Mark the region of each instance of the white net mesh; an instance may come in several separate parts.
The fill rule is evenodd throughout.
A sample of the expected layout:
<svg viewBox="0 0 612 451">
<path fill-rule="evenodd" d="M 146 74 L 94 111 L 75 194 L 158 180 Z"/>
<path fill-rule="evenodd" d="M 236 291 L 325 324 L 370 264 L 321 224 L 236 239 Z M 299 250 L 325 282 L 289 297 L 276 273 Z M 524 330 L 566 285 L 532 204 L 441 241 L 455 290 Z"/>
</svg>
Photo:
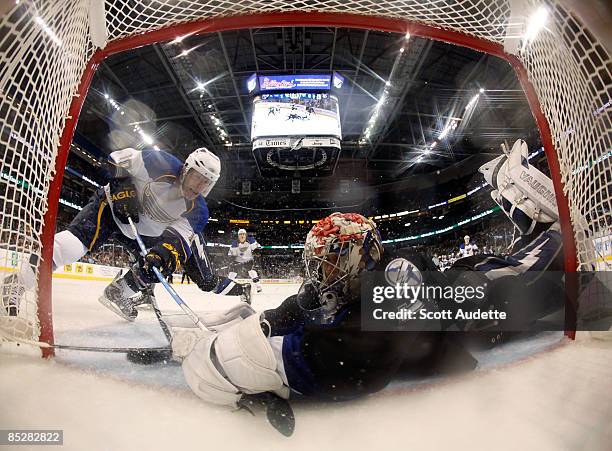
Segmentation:
<svg viewBox="0 0 612 451">
<path fill-rule="evenodd" d="M 89 32 L 89 8 L 102 0 L 72 0 L 69 7 L 61 0 L 16 1 L 3 16 L 0 25 L 0 116 L 2 120 L 0 139 L 2 151 L 0 187 L 0 208 L 2 212 L 0 267 L 4 274 L 16 273 L 27 264 L 31 255 L 40 256 L 42 232 L 48 194 L 59 144 L 71 102 L 87 63 L 94 51 Z M 610 56 L 580 22 L 555 2 L 546 1 L 550 18 L 544 31 L 518 54 L 536 91 L 549 126 L 560 165 L 560 176 L 564 184 L 574 230 L 580 269 L 603 268 L 607 266 L 605 244 L 609 242 L 612 203 L 610 192 L 612 174 L 610 100 L 612 92 Z M 459 2 L 451 0 L 392 1 L 388 0 L 303 0 L 271 1 L 235 0 L 183 1 L 109 0 L 104 3 L 105 17 L 93 17 L 98 21 L 105 21 L 109 41 L 140 34 L 181 23 L 228 16 L 277 12 L 317 12 L 364 15 L 398 19 L 461 32 L 476 39 L 503 44 L 510 21 L 526 22 L 524 16 L 543 3 L 533 0 L 526 0 L 523 13 L 511 15 L 511 5 L 520 2 L 505 0 L 476 0 Z M 10 317 L 5 310 L 0 326 L 3 335 L 38 339 L 37 291 L 30 288 L 19 306 L 17 317 Z M 29 286 L 13 276 L 2 284 L 3 303 L 14 292 Z M 372 18 L 372 27 L 376 28 L 376 19 Z"/>
</svg>

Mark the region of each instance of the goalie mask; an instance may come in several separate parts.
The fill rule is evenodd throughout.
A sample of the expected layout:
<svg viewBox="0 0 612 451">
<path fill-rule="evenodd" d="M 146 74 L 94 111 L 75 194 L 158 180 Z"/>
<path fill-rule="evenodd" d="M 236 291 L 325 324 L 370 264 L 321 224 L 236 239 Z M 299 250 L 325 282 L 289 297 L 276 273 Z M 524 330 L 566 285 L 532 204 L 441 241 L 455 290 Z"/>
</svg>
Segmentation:
<svg viewBox="0 0 612 451">
<path fill-rule="evenodd" d="M 352 288 L 359 275 L 363 271 L 373 270 L 382 257 L 383 249 L 379 233 L 374 222 L 357 213 L 333 213 L 316 224 L 307 235 L 303 254 L 306 272 L 308 280 L 306 284 L 327 311 L 335 310 L 341 303 L 341 299 L 348 299 L 353 295 Z"/>
</svg>

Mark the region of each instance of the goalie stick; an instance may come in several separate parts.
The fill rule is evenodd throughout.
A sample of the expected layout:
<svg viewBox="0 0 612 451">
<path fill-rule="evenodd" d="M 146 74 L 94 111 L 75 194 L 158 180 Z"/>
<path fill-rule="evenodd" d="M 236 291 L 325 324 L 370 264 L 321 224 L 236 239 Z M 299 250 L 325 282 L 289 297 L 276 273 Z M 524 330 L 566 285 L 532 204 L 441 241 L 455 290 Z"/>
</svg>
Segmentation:
<svg viewBox="0 0 612 451">
<path fill-rule="evenodd" d="M 288 401 L 273 393 L 268 392 L 253 395 L 243 394 L 238 404 L 239 410 L 245 409 L 254 415 L 249 407 L 254 407 L 258 405 L 265 407 L 267 420 L 275 429 L 285 436 L 292 436 L 295 426 L 295 417 L 292 409 Z M 153 271 L 160 282 L 168 292 L 173 299 L 187 315 L 201 330 L 209 331 L 196 314 L 186 305 L 182 299 L 170 285 L 156 267 L 152 267 Z M 128 353 L 128 360 L 140 363 L 153 363 L 153 361 L 168 360 L 162 357 L 169 350 L 155 350 L 151 349 L 139 354 L 132 354 Z M 141 250 L 141 254 L 144 258 L 146 254 L 146 248 L 131 218 L 127 218 L 136 240 Z M 153 300 L 153 308 L 162 328 L 170 343 L 171 341 L 171 336 L 166 324 L 163 322 L 161 313 Z M 172 352 L 170 348 L 170 357 Z M 147 360 L 154 360 L 150 362 Z"/>
</svg>

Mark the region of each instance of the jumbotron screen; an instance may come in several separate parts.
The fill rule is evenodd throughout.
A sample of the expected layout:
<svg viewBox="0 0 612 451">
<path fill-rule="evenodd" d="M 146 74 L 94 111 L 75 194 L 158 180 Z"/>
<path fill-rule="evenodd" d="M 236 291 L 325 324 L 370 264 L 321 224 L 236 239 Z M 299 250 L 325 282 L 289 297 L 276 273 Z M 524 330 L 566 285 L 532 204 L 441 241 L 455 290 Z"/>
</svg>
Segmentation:
<svg viewBox="0 0 612 451">
<path fill-rule="evenodd" d="M 261 94 L 253 99 L 253 109 L 251 133 L 251 140 L 264 137 L 305 136 L 325 137 L 329 136 L 341 139 L 341 129 L 338 102 L 336 97 L 326 93 L 284 93 L 282 94 Z"/>
</svg>

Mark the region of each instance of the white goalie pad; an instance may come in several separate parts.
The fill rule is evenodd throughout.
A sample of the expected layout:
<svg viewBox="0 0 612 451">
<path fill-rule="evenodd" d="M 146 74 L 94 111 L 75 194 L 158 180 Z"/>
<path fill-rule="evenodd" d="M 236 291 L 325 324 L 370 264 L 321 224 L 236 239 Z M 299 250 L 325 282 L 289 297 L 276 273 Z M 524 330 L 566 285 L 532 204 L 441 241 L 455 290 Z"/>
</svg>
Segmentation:
<svg viewBox="0 0 612 451">
<path fill-rule="evenodd" d="M 526 142 L 518 139 L 514 144 L 508 157 L 508 161 L 505 184 L 516 186 L 520 192 L 534 204 L 534 212 L 539 213 L 543 215 L 543 220 L 540 220 L 536 217 L 532 218 L 540 222 L 553 222 L 558 220 L 558 210 L 556 200 L 554 187 L 551 179 L 540 171 L 534 166 L 530 164 L 528 159 L 529 151 Z M 498 184 L 500 192 L 504 196 L 504 190 L 502 186 Z"/>
<path fill-rule="evenodd" d="M 526 142 L 517 139 L 508 155 L 503 155 L 480 167 L 480 171 L 486 180 L 494 189 L 490 195 L 523 234 L 529 234 L 535 227 L 536 223 L 551 223 L 558 220 L 558 212 L 552 180 L 528 162 L 529 151 Z"/>
<path fill-rule="evenodd" d="M 235 406 L 243 393 L 250 394 L 272 391 L 287 399 L 290 391 L 277 371 L 278 365 L 273 349 L 261 329 L 259 315 L 251 315 L 250 317 L 219 333 L 199 331 L 200 338 L 183 361 L 183 373 L 189 385 L 196 394 L 205 401 L 222 405 Z"/>
</svg>

